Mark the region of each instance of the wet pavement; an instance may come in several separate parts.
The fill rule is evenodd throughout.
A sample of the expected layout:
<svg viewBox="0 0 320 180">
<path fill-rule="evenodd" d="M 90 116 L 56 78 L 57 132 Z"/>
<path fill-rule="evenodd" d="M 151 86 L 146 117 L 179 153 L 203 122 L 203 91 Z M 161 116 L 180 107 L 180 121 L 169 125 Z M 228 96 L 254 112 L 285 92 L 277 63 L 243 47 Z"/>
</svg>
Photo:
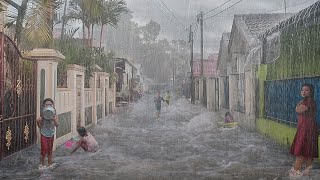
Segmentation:
<svg viewBox="0 0 320 180">
<path fill-rule="evenodd" d="M 38 170 L 39 156 L 40 149 L 35 146 L 19 153 L 11 158 L 3 160 L 0 164 L 0 179 L 165 179 L 247 179 L 255 179 L 259 180 L 270 179 L 288 179 L 286 172 L 293 163 L 293 158 L 288 153 L 288 149 L 280 146 L 256 132 L 249 132 L 240 128 L 226 129 L 218 128 L 216 124 L 221 117 L 198 106 L 191 105 L 187 100 L 178 100 L 168 107 L 163 106 L 160 118 L 156 119 L 154 115 L 155 110 L 152 97 L 146 97 L 139 102 L 135 103 L 127 110 L 123 110 L 122 113 L 112 115 L 99 122 L 97 126 L 89 129 L 100 145 L 101 150 L 93 154 L 84 152 L 81 148 L 72 156 L 70 156 L 70 149 L 60 146 L 54 154 L 54 159 L 58 164 L 57 168 L 49 170 Z M 320 179 L 317 165 L 316 164 L 312 179 Z"/>
</svg>

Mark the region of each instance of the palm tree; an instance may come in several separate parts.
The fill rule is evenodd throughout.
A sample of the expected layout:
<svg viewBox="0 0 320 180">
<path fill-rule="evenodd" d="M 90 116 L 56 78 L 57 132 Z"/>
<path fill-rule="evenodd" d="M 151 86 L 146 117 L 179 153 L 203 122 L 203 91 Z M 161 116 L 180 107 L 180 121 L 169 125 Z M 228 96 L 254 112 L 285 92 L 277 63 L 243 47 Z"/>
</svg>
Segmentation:
<svg viewBox="0 0 320 180">
<path fill-rule="evenodd" d="M 15 8 L 18 12 L 18 14 L 11 23 L 8 24 L 9 26 L 13 24 L 14 23 L 16 23 L 15 32 L 14 42 L 15 40 L 19 46 L 19 43 L 20 45 L 22 31 L 23 27 L 23 23 L 26 13 L 27 9 L 27 5 L 29 1 L 30 0 L 22 0 L 22 1 L 21 5 L 19 5 L 13 1 L 11 0 L 3 0 Z"/>
<path fill-rule="evenodd" d="M 100 17 L 101 30 L 100 35 L 100 48 L 101 50 L 104 26 L 110 25 L 114 27 L 116 27 L 118 23 L 121 19 L 121 14 L 123 13 L 127 13 L 128 11 L 127 7 L 126 6 L 126 2 L 123 0 L 112 0 L 104 1 L 102 0 L 101 2 L 103 11 Z"/>
<path fill-rule="evenodd" d="M 67 4 L 67 0 L 64 1 L 64 6 L 63 15 L 61 19 L 62 19 L 62 25 L 60 39 L 62 41 L 64 37 L 64 31 L 66 22 L 66 18 Z"/>
<path fill-rule="evenodd" d="M 25 41 L 26 44 L 41 47 L 52 47 L 53 33 L 53 28 L 54 14 L 60 4 L 59 5 L 59 0 L 32 0 L 30 8 L 26 15 L 26 24 L 23 33 L 24 33 Z"/>
<path fill-rule="evenodd" d="M 68 15 L 68 19 L 75 20 L 81 20 L 83 25 L 83 33 L 84 47 L 85 45 L 85 39 L 87 39 L 87 46 L 90 47 L 91 42 L 90 38 L 91 32 L 90 32 L 93 27 L 97 22 L 97 17 L 101 16 L 101 10 L 100 1 L 96 0 L 71 0 L 70 3 L 72 10 Z M 87 29 L 87 34 L 88 32 L 87 38 L 85 29 Z"/>
</svg>

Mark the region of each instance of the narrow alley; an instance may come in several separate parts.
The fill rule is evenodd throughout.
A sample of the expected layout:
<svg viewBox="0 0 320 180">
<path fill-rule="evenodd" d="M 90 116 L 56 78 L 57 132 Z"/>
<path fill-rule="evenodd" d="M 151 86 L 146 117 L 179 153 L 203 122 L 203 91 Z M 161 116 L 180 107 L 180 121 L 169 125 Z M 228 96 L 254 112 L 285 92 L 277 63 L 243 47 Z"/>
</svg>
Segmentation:
<svg viewBox="0 0 320 180">
<path fill-rule="evenodd" d="M 70 150 L 61 145 L 54 154 L 58 167 L 50 170 L 38 170 L 39 156 L 40 151 L 39 147 L 33 147 L 19 153 L 11 158 L 3 160 L 0 165 L 0 179 L 209 179 L 281 179 L 294 161 L 288 154 L 287 150 L 259 134 L 255 132 L 246 132 L 240 128 L 232 129 L 222 129 L 217 127 L 216 123 L 221 117 L 198 106 L 192 105 L 186 100 L 178 100 L 168 107 L 163 106 L 160 119 L 155 118 L 153 100 L 151 96 L 147 96 L 139 102 L 133 104 L 128 110 L 124 110 L 121 114 L 115 114 L 99 122 L 98 126 L 88 129 L 96 138 L 102 149 L 93 155 L 80 150 L 70 157 Z"/>
</svg>

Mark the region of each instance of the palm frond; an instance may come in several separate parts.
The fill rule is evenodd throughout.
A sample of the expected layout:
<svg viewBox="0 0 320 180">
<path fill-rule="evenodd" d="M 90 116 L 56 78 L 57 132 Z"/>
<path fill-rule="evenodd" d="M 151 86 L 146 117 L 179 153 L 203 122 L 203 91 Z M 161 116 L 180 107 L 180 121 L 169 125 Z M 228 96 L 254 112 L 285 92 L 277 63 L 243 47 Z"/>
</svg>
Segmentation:
<svg viewBox="0 0 320 180">
<path fill-rule="evenodd" d="M 81 27 L 76 27 L 78 28 L 74 28 L 68 29 L 66 33 L 65 32 L 66 37 L 71 38 L 73 38 L 75 34 L 80 28 Z"/>
<path fill-rule="evenodd" d="M 24 36 L 24 42 L 33 46 L 34 47 L 41 47 L 46 44 L 47 44 L 52 41 L 52 27 L 50 26 L 50 22 L 52 17 L 53 11 L 56 5 L 56 1 L 50 0 L 34 0 L 32 5 L 29 11 L 26 16 L 26 19 L 27 23 L 25 27 L 23 32 Z"/>
</svg>

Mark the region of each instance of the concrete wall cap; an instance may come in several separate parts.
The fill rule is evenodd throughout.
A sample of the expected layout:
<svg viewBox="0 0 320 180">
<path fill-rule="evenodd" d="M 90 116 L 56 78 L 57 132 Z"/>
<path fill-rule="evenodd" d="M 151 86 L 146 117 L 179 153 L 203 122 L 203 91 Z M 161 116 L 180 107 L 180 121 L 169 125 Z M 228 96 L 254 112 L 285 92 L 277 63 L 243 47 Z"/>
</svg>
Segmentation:
<svg viewBox="0 0 320 180">
<path fill-rule="evenodd" d="M 71 64 L 67 65 L 67 68 L 65 69 L 69 70 L 73 70 L 81 72 L 85 72 L 86 68 L 76 64 Z"/>
<path fill-rule="evenodd" d="M 37 60 L 42 61 L 51 60 L 59 62 L 60 61 L 65 59 L 65 56 L 60 53 L 59 51 L 52 49 L 41 48 L 37 48 L 35 49 L 34 49 L 27 54 L 28 57 Z"/>
<path fill-rule="evenodd" d="M 105 72 L 96 72 L 94 73 L 100 76 L 110 77 L 108 76 L 110 76 L 109 73 Z"/>
</svg>

